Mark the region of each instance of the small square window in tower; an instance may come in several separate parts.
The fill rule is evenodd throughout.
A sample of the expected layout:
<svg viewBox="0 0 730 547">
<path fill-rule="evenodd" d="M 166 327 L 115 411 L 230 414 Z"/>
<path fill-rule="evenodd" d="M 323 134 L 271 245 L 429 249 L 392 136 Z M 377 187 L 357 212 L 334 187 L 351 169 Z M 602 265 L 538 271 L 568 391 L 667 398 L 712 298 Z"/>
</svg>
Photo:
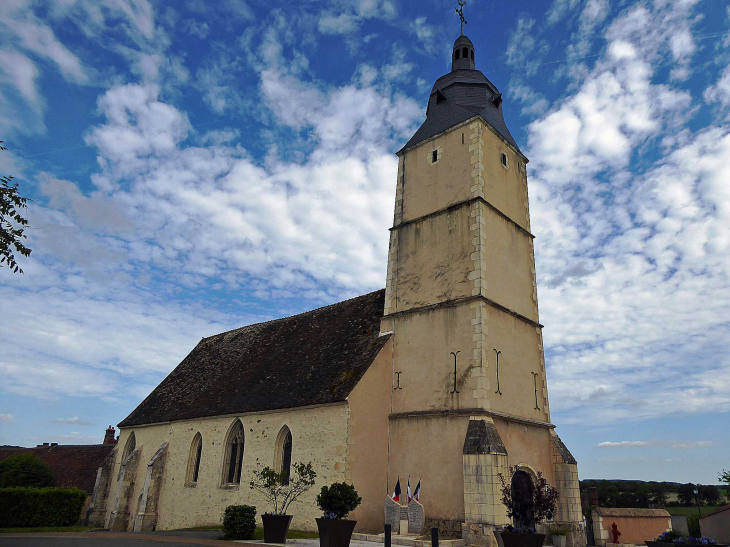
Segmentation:
<svg viewBox="0 0 730 547">
<path fill-rule="evenodd" d="M 431 160 L 432 158 L 432 163 L 436 163 L 438 160 L 438 152 L 437 150 L 433 150 Z"/>
<path fill-rule="evenodd" d="M 501 163 L 503 167 L 507 168 L 508 166 L 508 160 L 507 156 L 503 151 L 500 155 L 501 159 Z"/>
</svg>

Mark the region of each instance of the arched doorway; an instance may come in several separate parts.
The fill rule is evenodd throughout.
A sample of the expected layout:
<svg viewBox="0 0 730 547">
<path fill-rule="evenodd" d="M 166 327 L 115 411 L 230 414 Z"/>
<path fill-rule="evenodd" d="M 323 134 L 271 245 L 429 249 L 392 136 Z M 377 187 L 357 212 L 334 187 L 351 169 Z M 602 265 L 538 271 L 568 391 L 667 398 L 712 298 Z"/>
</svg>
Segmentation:
<svg viewBox="0 0 730 547">
<path fill-rule="evenodd" d="M 514 522 L 515 527 L 535 527 L 534 487 L 531 477 L 526 471 L 518 470 L 513 474 L 511 488 L 516 510 L 513 516 Z"/>
</svg>

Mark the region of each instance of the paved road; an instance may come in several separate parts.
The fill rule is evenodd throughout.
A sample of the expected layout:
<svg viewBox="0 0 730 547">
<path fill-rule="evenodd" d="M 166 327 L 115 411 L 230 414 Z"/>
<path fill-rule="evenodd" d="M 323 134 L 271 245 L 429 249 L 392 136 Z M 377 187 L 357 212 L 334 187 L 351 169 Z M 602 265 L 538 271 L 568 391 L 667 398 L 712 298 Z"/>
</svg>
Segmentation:
<svg viewBox="0 0 730 547">
<path fill-rule="evenodd" d="M 200 531 L 196 532 L 161 532 L 142 534 L 98 532 L 45 534 L 0 534 L 0 547 L 158 547 L 191 547 L 195 545 L 226 547 L 240 546 L 245 547 L 267 547 L 275 544 L 265 544 L 259 540 L 248 542 L 234 542 L 218 540 L 221 536 L 221 531 Z M 287 547 L 319 547 L 319 539 L 296 539 L 287 541 Z M 382 544 L 362 541 L 352 541 L 349 547 L 382 547 Z"/>
</svg>

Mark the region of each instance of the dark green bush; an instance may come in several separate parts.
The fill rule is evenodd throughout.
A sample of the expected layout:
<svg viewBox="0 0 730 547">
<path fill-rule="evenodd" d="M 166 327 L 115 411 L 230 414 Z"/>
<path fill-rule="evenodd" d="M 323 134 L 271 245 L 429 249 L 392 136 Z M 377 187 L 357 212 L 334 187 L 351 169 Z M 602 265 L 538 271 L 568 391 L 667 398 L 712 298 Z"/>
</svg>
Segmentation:
<svg viewBox="0 0 730 547">
<path fill-rule="evenodd" d="M 239 540 L 254 539 L 254 533 L 256 526 L 256 507 L 247 505 L 229 505 L 225 510 L 223 520 L 223 531 L 227 539 Z"/>
<path fill-rule="evenodd" d="M 687 515 L 687 522 L 689 534 L 692 537 L 699 538 L 701 535 L 699 523 L 698 516 L 694 515 Z"/>
<path fill-rule="evenodd" d="M 353 485 L 348 484 L 344 482 L 334 483 L 330 486 L 323 486 L 316 499 L 318 506 L 324 513 L 324 518 L 343 519 L 361 503 L 362 499 L 358 494 Z"/>
<path fill-rule="evenodd" d="M 81 517 L 81 512 L 87 496 L 85 492 L 76 488 L 32 488 L 13 487 L 9 488 L 0 488 L 0 527 L 35 527 L 68 526 L 77 523 Z"/>
<path fill-rule="evenodd" d="M 43 487 L 52 486 L 53 482 L 53 476 L 51 470 L 46 463 L 39 458 L 30 454 L 17 454 L 0 461 L 0 488 L 11 487 Z"/>
</svg>

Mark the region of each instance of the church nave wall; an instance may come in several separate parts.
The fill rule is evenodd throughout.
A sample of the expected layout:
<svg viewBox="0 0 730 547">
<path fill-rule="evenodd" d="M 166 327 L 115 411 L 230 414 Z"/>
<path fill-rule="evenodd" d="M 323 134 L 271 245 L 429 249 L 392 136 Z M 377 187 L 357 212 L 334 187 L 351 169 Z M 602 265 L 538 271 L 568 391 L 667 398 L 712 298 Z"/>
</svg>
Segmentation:
<svg viewBox="0 0 730 547">
<path fill-rule="evenodd" d="M 302 498 L 291 506 L 289 513 L 293 515 L 292 527 L 297 529 L 316 530 L 315 518 L 321 516 L 314 499 L 322 485 L 349 479 L 348 460 L 348 433 L 349 407 L 346 402 L 329 405 L 271 412 L 201 419 L 122 429 L 120 433 L 120 447 L 133 430 L 136 437 L 136 444 L 141 450 L 136 482 L 131 497 L 131 511 L 136 511 L 138 499 L 142 490 L 148 463 L 156 451 L 167 441 L 168 445 L 160 499 L 157 530 L 175 529 L 220 523 L 226 506 L 232 504 L 250 504 L 256 506 L 258 514 L 271 510 L 261 495 L 249 488 L 252 472 L 257 466 L 274 465 L 277 435 L 285 424 L 292 432 L 292 462 L 312 462 L 318 474 L 315 487 Z M 223 487 L 224 444 L 227 432 L 236 418 L 240 418 L 244 429 L 244 452 L 240 485 Z M 203 444 L 198 480 L 194 485 L 186 484 L 191 443 L 198 432 L 202 435 Z M 120 484 L 114 474 L 109 500 L 117 499 Z M 115 473 L 120 469 L 119 455 L 115 465 Z"/>
</svg>

